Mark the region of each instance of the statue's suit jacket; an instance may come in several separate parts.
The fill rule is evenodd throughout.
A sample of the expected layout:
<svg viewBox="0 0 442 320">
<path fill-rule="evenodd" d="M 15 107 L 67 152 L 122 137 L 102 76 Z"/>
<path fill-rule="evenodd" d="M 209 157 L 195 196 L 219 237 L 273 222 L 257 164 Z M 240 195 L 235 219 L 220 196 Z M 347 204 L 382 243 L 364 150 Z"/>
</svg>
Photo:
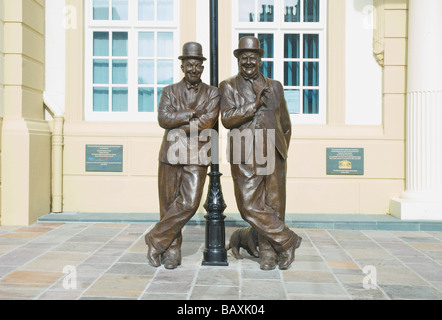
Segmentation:
<svg viewBox="0 0 442 320">
<path fill-rule="evenodd" d="M 198 165 L 207 166 L 211 164 L 208 162 L 201 162 L 195 163 L 195 158 L 191 159 L 190 157 L 195 155 L 195 149 L 191 155 L 190 126 L 190 120 L 193 109 L 203 111 L 203 115 L 199 118 L 192 121 L 194 125 L 198 127 L 198 133 L 204 130 L 213 128 L 218 119 L 219 113 L 219 92 L 218 88 L 210 86 L 202 82 L 198 87 L 198 92 L 192 97 L 184 79 L 180 82 L 169 86 L 163 89 L 162 97 L 159 105 L 158 120 L 160 126 L 166 130 L 164 136 L 159 156 L 159 161 L 169 164 Z M 184 162 L 171 163 L 168 157 L 168 152 L 172 146 L 177 143 L 187 152 L 187 156 Z M 175 129 L 181 129 L 183 134 L 168 142 L 168 134 Z M 207 141 L 198 141 L 197 150 L 198 151 L 209 142 Z M 193 108 L 188 107 L 192 103 L 194 103 Z"/>
<path fill-rule="evenodd" d="M 283 159 L 287 158 L 291 135 L 291 123 L 282 85 L 279 81 L 272 80 L 261 75 L 265 82 L 265 86 L 271 91 L 267 94 L 268 100 L 267 104 L 263 106 L 255 113 L 253 107 L 256 100 L 256 94 L 250 84 L 240 74 L 225 81 L 220 84 L 221 99 L 220 103 L 222 124 L 228 129 L 238 129 L 242 131 L 246 129 L 250 129 L 254 135 L 255 129 L 265 129 L 263 130 L 275 129 L 274 139 L 271 141 Z M 242 150 L 248 150 L 248 153 L 243 160 L 248 161 L 251 155 L 252 148 L 245 148 L 242 145 Z M 233 156 L 235 146 L 230 143 L 231 161 Z M 265 151 L 271 146 L 264 146 Z M 263 143 L 267 144 L 267 139 L 264 139 Z M 242 143 L 245 143 L 243 138 Z"/>
</svg>

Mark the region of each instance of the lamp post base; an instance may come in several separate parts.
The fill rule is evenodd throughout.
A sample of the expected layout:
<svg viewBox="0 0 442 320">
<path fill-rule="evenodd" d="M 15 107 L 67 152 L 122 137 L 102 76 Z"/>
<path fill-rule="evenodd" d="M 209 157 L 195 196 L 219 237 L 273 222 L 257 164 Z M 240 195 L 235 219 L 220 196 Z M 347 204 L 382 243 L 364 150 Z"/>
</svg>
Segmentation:
<svg viewBox="0 0 442 320">
<path fill-rule="evenodd" d="M 205 246 L 203 264 L 205 266 L 228 266 L 227 251 L 225 247 L 225 222 L 224 224 L 225 217 L 223 213 L 226 208 L 226 204 L 224 202 L 221 189 L 220 178 L 223 175 L 214 169 L 209 175 L 210 177 L 209 193 L 206 202 L 204 206 L 208 214 L 205 216 L 206 222 Z"/>
</svg>

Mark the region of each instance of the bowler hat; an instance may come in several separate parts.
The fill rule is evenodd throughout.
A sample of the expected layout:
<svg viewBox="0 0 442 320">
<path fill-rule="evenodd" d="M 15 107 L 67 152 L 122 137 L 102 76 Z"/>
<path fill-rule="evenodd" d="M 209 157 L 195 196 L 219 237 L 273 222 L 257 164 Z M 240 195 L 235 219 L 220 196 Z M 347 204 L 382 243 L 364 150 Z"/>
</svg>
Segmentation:
<svg viewBox="0 0 442 320">
<path fill-rule="evenodd" d="M 254 51 L 259 53 L 262 58 L 265 54 L 265 51 L 261 48 L 259 39 L 255 37 L 251 36 L 245 36 L 240 39 L 238 48 L 234 52 L 235 57 L 239 57 L 242 52 L 247 51 Z"/>
<path fill-rule="evenodd" d="M 201 44 L 194 42 L 189 42 L 184 44 L 182 56 L 181 56 L 177 58 L 181 60 L 188 59 L 196 59 L 203 60 L 203 61 L 207 60 L 203 55 L 202 51 L 203 51 Z"/>
</svg>

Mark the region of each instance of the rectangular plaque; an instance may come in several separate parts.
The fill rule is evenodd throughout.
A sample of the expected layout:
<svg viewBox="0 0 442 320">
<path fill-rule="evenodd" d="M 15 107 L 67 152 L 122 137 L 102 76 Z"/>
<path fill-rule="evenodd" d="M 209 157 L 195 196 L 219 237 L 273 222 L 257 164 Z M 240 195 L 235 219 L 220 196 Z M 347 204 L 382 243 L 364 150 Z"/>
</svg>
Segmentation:
<svg viewBox="0 0 442 320">
<path fill-rule="evenodd" d="M 327 175 L 364 175 L 364 148 L 327 148 Z"/>
<path fill-rule="evenodd" d="M 86 172 L 123 172 L 123 145 L 86 145 Z"/>
</svg>

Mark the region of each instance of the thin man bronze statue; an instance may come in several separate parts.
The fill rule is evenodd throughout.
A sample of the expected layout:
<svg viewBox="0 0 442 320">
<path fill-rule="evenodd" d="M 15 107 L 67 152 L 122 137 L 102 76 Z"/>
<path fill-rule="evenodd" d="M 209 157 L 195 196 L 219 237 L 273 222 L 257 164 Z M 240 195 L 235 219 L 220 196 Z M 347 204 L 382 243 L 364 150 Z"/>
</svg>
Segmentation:
<svg viewBox="0 0 442 320">
<path fill-rule="evenodd" d="M 238 61 L 239 74 L 219 84 L 221 97 L 220 103 L 222 124 L 230 131 L 231 137 L 235 134 L 243 139 L 230 140 L 230 162 L 236 200 L 242 218 L 258 231 L 258 241 L 261 270 L 275 270 L 277 263 L 282 270 L 288 269 L 295 259 L 295 250 L 300 246 L 302 239 L 285 225 L 287 159 L 291 136 L 291 123 L 282 85 L 277 81 L 268 78 L 260 73 L 261 59 L 265 54 L 257 38 L 248 36 L 240 39 L 238 49 L 233 52 Z M 268 161 L 275 161 L 270 165 L 271 170 L 263 171 L 263 164 L 256 151 L 265 154 Z M 259 138 L 258 132 L 268 138 Z M 253 138 L 247 141 L 247 137 Z"/>
<path fill-rule="evenodd" d="M 195 147 L 191 136 L 192 128 L 197 128 L 196 135 L 204 130 L 213 128 L 219 118 L 219 90 L 202 82 L 201 77 L 204 70 L 203 62 L 207 59 L 203 57 L 202 46 L 195 42 L 188 42 L 183 47 L 183 54 L 179 58 L 182 62 L 181 68 L 184 74 L 184 79 L 180 82 L 164 88 L 159 106 L 158 119 L 160 126 L 166 130 L 160 151 L 158 180 L 160 211 L 160 220 L 144 238 L 148 247 L 147 257 L 150 264 L 155 267 L 163 266 L 168 269 L 174 269 L 181 265 L 182 228 L 195 214 L 200 204 L 204 185 L 206 179 L 210 158 L 199 157 L 199 151 L 204 147 L 205 143 L 197 138 Z"/>
</svg>

